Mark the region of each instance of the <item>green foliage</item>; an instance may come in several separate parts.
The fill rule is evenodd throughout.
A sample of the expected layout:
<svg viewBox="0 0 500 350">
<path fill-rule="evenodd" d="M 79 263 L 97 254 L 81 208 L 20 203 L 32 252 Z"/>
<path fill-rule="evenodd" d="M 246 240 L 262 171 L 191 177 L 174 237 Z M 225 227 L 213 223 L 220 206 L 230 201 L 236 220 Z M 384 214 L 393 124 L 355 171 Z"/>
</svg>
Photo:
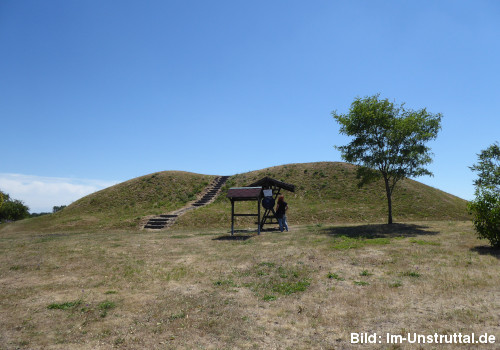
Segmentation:
<svg viewBox="0 0 500 350">
<path fill-rule="evenodd" d="M 378 95 L 355 99 L 347 114 L 338 114 L 335 110 L 331 114 L 340 125 L 340 133 L 355 138 L 348 145 L 336 147 L 342 154 L 344 160 L 361 166 L 358 170 L 359 187 L 377 180 L 383 178 L 385 185 L 388 204 L 388 223 L 392 223 L 392 210 L 391 197 L 396 184 L 401 180 L 407 177 L 414 177 L 433 174 L 423 166 L 431 163 L 430 148 L 424 145 L 429 141 L 435 139 L 440 128 L 442 115 L 428 113 L 425 108 L 416 111 L 404 108 L 404 104 L 397 105 L 386 99 L 380 99 Z"/>
<path fill-rule="evenodd" d="M 106 300 L 98 305 L 99 309 L 102 310 L 107 310 L 111 309 L 115 307 L 115 303 L 110 301 L 108 301 Z"/>
<path fill-rule="evenodd" d="M 390 282 L 389 287 L 393 288 L 397 288 L 402 286 L 403 285 L 401 281 L 396 281 L 391 283 Z"/>
<path fill-rule="evenodd" d="M 419 278 L 421 276 L 420 273 L 413 271 L 406 271 L 400 274 L 404 277 L 408 277 Z"/>
<path fill-rule="evenodd" d="M 482 191 L 486 190 L 500 193 L 500 147 L 498 143 L 494 143 L 486 149 L 481 151 L 478 155 L 479 161 L 478 163 L 469 168 L 477 173 L 478 177 L 474 182 L 476 189 Z"/>
<path fill-rule="evenodd" d="M 43 216 L 51 214 L 52 213 L 46 212 L 42 212 L 38 213 L 30 213 L 29 217 L 31 218 Z"/>
<path fill-rule="evenodd" d="M 47 306 L 48 309 L 52 309 L 65 310 L 72 309 L 82 304 L 82 301 L 80 300 L 76 300 L 76 301 L 60 303 L 53 303 Z"/>
<path fill-rule="evenodd" d="M 490 243 L 492 247 L 500 248 L 500 195 L 487 191 L 482 191 L 478 193 L 477 192 L 475 200 L 468 203 L 469 212 L 473 217 L 472 222 L 479 237 L 483 239 L 487 239 Z"/>
<path fill-rule="evenodd" d="M 369 285 L 369 283 L 364 281 L 353 281 L 354 284 L 360 286 L 364 286 Z"/>
<path fill-rule="evenodd" d="M 334 279 L 339 281 L 343 281 L 346 280 L 342 277 L 341 277 L 336 273 L 328 273 L 327 277 L 330 279 Z"/>
<path fill-rule="evenodd" d="M 500 146 L 496 143 L 483 150 L 478 154 L 479 162 L 470 168 L 477 173 L 478 179 L 474 180 L 476 199 L 468 203 L 468 208 L 469 212 L 473 217 L 472 221 L 477 233 L 480 238 L 487 239 L 493 247 L 500 248 Z"/>
<path fill-rule="evenodd" d="M 78 299 L 78 300 L 60 303 L 53 303 L 47 306 L 48 309 L 57 310 L 66 310 L 72 313 L 79 312 L 86 314 L 90 314 L 98 311 L 101 318 L 107 317 L 107 312 L 116 307 L 116 303 L 108 300 L 106 300 L 98 304 L 97 307 L 92 307 L 91 303 L 83 305 L 84 303 L 83 299 Z M 106 292 L 105 294 L 111 294 Z"/>
<path fill-rule="evenodd" d="M 107 312 L 115 307 L 116 305 L 115 303 L 107 300 L 102 302 L 98 305 L 99 310 L 101 311 L 100 313 L 100 317 L 103 318 L 107 316 Z"/>
<path fill-rule="evenodd" d="M 66 205 L 63 205 L 59 206 L 53 206 L 53 213 L 55 213 L 64 209 L 65 207 L 66 209 Z"/>
<path fill-rule="evenodd" d="M 19 200 L 11 199 L 9 195 L 0 191 L 0 195 L 2 198 L 2 202 L 0 208 L 0 222 L 5 221 L 14 221 L 23 219 L 29 217 L 29 208 L 23 202 Z"/>
</svg>

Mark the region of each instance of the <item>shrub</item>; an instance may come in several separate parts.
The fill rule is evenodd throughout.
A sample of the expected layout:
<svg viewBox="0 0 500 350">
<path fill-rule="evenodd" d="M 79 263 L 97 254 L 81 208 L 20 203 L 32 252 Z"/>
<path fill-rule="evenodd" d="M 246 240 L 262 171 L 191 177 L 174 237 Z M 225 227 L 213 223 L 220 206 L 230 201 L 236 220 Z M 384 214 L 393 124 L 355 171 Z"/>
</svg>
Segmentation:
<svg viewBox="0 0 500 350">
<path fill-rule="evenodd" d="M 330 279 L 334 279 L 340 281 L 344 281 L 344 278 L 340 277 L 337 273 L 328 273 L 327 277 Z"/>
<path fill-rule="evenodd" d="M 479 178 L 474 181 L 476 196 L 475 200 L 468 203 L 468 208 L 469 212 L 473 217 L 472 221 L 477 233 L 480 238 L 488 239 L 494 248 L 500 248 L 500 145 L 496 143 L 489 146 L 487 149 L 483 150 L 478 154 L 479 162 L 470 168 L 477 173 Z"/>
<path fill-rule="evenodd" d="M 22 219 L 29 217 L 29 209 L 23 202 L 19 200 L 11 199 L 9 195 L 4 193 L 0 192 L 2 199 L 2 203 L 0 207 L 0 222 L 5 221 L 14 221 Z"/>
<path fill-rule="evenodd" d="M 477 195 L 475 200 L 468 203 L 468 208 L 469 212 L 473 217 L 472 222 L 479 237 L 483 239 L 487 239 L 494 248 L 500 249 L 500 196 L 490 192 L 483 192 Z"/>
</svg>

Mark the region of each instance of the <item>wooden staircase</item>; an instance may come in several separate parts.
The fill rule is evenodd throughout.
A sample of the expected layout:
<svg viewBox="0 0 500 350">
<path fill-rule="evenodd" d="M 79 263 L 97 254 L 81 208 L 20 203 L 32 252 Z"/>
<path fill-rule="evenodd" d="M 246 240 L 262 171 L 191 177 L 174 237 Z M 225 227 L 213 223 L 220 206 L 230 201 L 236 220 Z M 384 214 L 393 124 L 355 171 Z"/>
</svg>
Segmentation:
<svg viewBox="0 0 500 350">
<path fill-rule="evenodd" d="M 145 229 L 155 230 L 159 230 L 167 228 L 173 225 L 178 217 L 182 215 L 188 211 L 204 206 L 213 202 L 223 186 L 229 177 L 230 176 L 219 176 L 206 188 L 202 196 L 202 197 L 182 208 L 171 213 L 158 215 L 150 218 L 143 227 Z"/>
<path fill-rule="evenodd" d="M 143 227 L 146 229 L 162 229 L 173 224 L 178 216 L 179 215 L 171 214 L 162 214 L 149 219 L 145 226 Z"/>
<path fill-rule="evenodd" d="M 198 200 L 191 205 L 197 207 L 198 207 L 206 205 L 212 202 L 215 198 L 219 192 L 221 188 L 230 176 L 221 176 L 217 178 L 216 178 L 212 184 L 211 188 Z"/>
</svg>

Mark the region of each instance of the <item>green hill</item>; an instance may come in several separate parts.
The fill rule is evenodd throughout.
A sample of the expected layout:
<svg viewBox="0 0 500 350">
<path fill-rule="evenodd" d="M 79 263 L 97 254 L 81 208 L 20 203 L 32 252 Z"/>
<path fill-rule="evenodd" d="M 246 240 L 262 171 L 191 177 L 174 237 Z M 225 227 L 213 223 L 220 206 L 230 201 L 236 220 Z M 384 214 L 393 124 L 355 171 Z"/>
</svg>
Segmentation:
<svg viewBox="0 0 500 350">
<path fill-rule="evenodd" d="M 177 227 L 230 227 L 230 205 L 226 196 L 228 188 L 248 185 L 266 176 L 295 185 L 296 189 L 295 193 L 284 191 L 285 199 L 289 205 L 288 218 L 290 224 L 300 224 L 364 222 L 387 222 L 387 202 L 384 185 L 382 181 L 368 185 L 360 189 L 357 187 L 356 166 L 339 162 L 321 162 L 315 163 L 288 164 L 236 175 L 229 179 L 221 194 L 213 204 L 188 213 L 177 220 Z M 407 179 L 397 184 L 393 197 L 393 216 L 395 221 L 447 220 L 467 220 L 466 201 L 457 197 L 413 180 Z M 256 205 L 252 202 L 236 202 L 236 208 L 238 212 L 256 213 Z M 255 219 L 237 218 L 237 225 L 251 225 Z"/>
<path fill-rule="evenodd" d="M 12 224 L 19 230 L 40 230 L 44 231 L 53 230 L 58 231 L 72 229 L 107 229 L 138 228 L 142 218 L 149 215 L 156 215 L 175 210 L 180 208 L 196 198 L 199 193 L 216 177 L 179 171 L 164 171 L 142 176 L 110 187 L 81 198 L 70 205 L 63 210 L 53 214 L 25 220 Z"/>
<path fill-rule="evenodd" d="M 201 228 L 230 227 L 230 203 L 226 196 L 228 188 L 248 185 L 266 176 L 296 185 L 296 193 L 284 192 L 285 199 L 289 204 L 288 218 L 291 225 L 301 224 L 361 222 L 385 222 L 387 214 L 387 206 L 383 182 L 371 184 L 361 189 L 357 189 L 356 166 L 350 164 L 337 162 L 321 162 L 317 163 L 288 164 L 231 176 L 214 203 L 189 212 L 178 218 L 175 228 Z M 141 221 L 146 216 L 167 213 L 180 208 L 196 198 L 215 177 L 214 176 L 175 171 L 164 171 L 140 177 L 124 182 L 89 195 L 73 203 L 60 212 L 42 217 L 34 218 L 8 225 L 11 229 L 20 230 L 59 231 L 73 229 L 138 229 Z M 393 215 L 395 221 L 448 220 L 463 220 L 468 219 L 465 200 L 412 180 L 407 179 L 399 183 L 393 195 Z M 256 202 L 240 203 L 236 204 L 239 212 L 256 212 Z M 251 219 L 238 218 L 237 226 L 253 225 Z"/>
</svg>

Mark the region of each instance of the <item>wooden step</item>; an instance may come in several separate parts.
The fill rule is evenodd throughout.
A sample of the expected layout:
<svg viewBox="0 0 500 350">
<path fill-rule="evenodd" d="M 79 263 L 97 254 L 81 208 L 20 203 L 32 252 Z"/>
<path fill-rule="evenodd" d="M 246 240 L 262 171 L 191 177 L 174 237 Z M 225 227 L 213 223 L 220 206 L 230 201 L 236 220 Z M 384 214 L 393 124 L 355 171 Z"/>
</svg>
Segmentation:
<svg viewBox="0 0 500 350">
<path fill-rule="evenodd" d="M 148 224 L 143 227 L 146 229 L 160 229 L 164 228 L 164 226 L 160 226 L 150 225 Z"/>
<path fill-rule="evenodd" d="M 229 177 L 230 176 L 220 176 L 215 179 L 210 186 L 207 187 L 205 192 L 203 196 L 192 204 L 192 207 L 187 207 L 179 211 L 178 211 L 180 215 L 187 211 L 191 208 L 196 207 L 200 207 L 209 204 L 218 194 L 220 190 Z M 148 221 L 144 227 L 146 229 L 161 229 L 174 223 L 179 214 L 162 214 L 148 220 Z"/>
</svg>

